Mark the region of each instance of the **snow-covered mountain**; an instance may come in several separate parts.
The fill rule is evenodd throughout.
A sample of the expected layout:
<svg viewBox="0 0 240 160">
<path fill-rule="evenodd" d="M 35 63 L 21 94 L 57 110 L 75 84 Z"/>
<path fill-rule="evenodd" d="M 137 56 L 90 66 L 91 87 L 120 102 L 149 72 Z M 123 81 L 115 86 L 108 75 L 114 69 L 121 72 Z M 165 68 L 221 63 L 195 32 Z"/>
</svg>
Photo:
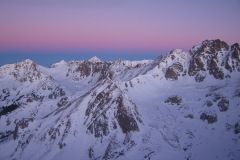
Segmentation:
<svg viewBox="0 0 240 160">
<path fill-rule="evenodd" d="M 155 159 L 186 159 L 190 160 L 201 159 L 240 159 L 240 51 L 239 44 L 230 45 L 220 40 L 206 40 L 199 45 L 195 46 L 187 52 L 178 49 L 171 52 L 154 60 L 133 61 L 121 60 L 106 62 L 94 57 L 87 61 L 61 61 L 48 68 L 41 66 L 30 60 L 26 60 L 15 64 L 8 64 L 0 67 L 0 159 Z"/>
</svg>

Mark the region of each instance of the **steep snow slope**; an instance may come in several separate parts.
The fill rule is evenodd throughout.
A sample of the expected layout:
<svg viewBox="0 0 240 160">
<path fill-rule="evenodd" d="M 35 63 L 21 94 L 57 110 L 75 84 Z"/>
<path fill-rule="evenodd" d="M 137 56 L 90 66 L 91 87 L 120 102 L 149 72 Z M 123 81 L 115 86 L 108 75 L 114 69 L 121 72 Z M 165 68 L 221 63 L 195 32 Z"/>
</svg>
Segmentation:
<svg viewBox="0 0 240 160">
<path fill-rule="evenodd" d="M 188 53 L 181 50 L 174 50 L 166 55 L 160 57 L 155 60 L 131 61 L 116 60 L 111 62 L 104 62 L 95 57 L 87 61 L 72 61 L 68 62 L 62 61 L 53 65 L 49 68 L 42 67 L 29 60 L 10 65 L 0 66 L 0 159 L 195 159 L 240 159 L 240 75 L 240 53 L 239 44 L 229 45 L 219 40 L 207 40 L 194 47 Z"/>
</svg>

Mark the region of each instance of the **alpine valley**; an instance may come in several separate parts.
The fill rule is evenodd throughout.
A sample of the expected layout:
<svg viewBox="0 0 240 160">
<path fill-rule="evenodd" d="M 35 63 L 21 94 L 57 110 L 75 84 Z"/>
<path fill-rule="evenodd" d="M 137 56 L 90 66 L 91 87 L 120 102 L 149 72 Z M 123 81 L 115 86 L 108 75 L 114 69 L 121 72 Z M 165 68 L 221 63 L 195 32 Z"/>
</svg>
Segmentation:
<svg viewBox="0 0 240 160">
<path fill-rule="evenodd" d="M 131 61 L 119 60 L 104 62 L 95 57 L 87 61 L 62 61 L 47 68 L 39 65 L 29 59 L 15 64 L 7 64 L 0 67 L 0 159 L 23 160 L 53 159 L 62 160 L 68 159 L 75 160 L 126 159 L 131 160 L 135 159 L 168 160 L 176 159 L 197 160 L 207 159 L 230 160 L 240 160 L 240 49 L 238 43 L 230 45 L 218 39 L 216 40 L 207 40 L 187 51 L 175 50 L 154 60 Z"/>
</svg>

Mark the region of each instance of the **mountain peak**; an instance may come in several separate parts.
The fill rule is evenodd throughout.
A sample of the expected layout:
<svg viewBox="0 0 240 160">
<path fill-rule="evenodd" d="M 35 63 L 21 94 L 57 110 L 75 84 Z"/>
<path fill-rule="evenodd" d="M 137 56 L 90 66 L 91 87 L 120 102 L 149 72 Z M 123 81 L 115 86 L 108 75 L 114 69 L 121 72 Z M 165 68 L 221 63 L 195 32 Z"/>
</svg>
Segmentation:
<svg viewBox="0 0 240 160">
<path fill-rule="evenodd" d="M 21 67 L 26 69 L 27 68 L 32 69 L 36 69 L 36 65 L 38 65 L 33 61 L 29 59 L 26 59 L 21 62 L 19 62 L 15 64 L 17 68 L 21 68 Z"/>
<path fill-rule="evenodd" d="M 101 62 L 101 60 L 95 56 L 93 57 L 87 61 L 91 62 Z"/>
<path fill-rule="evenodd" d="M 217 48 L 215 47 L 220 48 L 227 48 L 228 44 L 226 42 L 219 40 L 221 39 L 216 39 L 214 40 L 206 40 L 202 42 L 202 45 L 205 45 L 210 47 L 214 47 Z"/>
<path fill-rule="evenodd" d="M 66 63 L 66 61 L 65 60 L 61 60 L 61 61 L 55 64 L 56 65 L 62 65 Z"/>
<path fill-rule="evenodd" d="M 35 62 L 29 59 L 26 59 L 22 61 L 22 63 L 26 63 L 31 64 L 29 63 L 33 63 Z"/>
<path fill-rule="evenodd" d="M 200 45 L 197 45 L 193 47 L 192 48 L 190 51 L 191 54 L 195 55 L 199 55 L 205 53 L 209 54 L 213 54 L 215 53 L 224 50 L 222 51 L 227 51 L 229 49 L 229 45 L 225 42 L 220 40 L 221 39 L 216 39 L 214 40 L 207 40 L 203 41 Z"/>
<path fill-rule="evenodd" d="M 175 49 L 171 51 L 170 52 L 169 54 L 172 54 L 170 55 L 175 54 L 182 54 L 182 52 L 185 52 L 183 50 L 179 49 Z"/>
</svg>

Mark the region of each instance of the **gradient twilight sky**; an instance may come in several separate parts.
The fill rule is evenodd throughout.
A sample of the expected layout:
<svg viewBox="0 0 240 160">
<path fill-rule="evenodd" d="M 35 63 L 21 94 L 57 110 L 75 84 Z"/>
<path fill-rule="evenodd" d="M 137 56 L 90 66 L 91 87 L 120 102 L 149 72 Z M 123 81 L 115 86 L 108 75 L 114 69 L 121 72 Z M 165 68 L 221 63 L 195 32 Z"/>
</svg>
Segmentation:
<svg viewBox="0 0 240 160">
<path fill-rule="evenodd" d="M 59 52 L 63 53 L 80 54 L 95 54 L 101 58 L 101 54 L 108 53 L 107 55 L 116 54 L 121 58 L 121 55 L 133 56 L 139 54 L 155 56 L 169 51 L 176 48 L 187 50 L 207 39 L 220 39 L 225 41 L 230 44 L 240 42 L 240 0 L 20 0 L 0 0 L 0 56 L 12 53 L 16 54 L 25 53 L 34 53 L 55 54 Z M 2 57 L 0 65 L 4 64 Z M 147 56 L 146 58 L 151 58 L 151 56 Z M 7 57 L 5 59 L 7 64 Z"/>
</svg>

